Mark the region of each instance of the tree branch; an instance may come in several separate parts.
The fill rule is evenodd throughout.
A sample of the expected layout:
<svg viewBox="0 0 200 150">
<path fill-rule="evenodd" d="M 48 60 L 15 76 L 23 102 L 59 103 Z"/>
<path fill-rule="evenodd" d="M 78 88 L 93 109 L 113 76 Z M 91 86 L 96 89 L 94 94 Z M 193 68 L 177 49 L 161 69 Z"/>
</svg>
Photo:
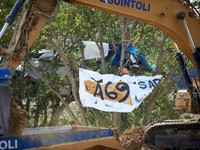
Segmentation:
<svg viewBox="0 0 200 150">
<path fill-rule="evenodd" d="M 61 95 L 50 86 L 49 81 L 45 80 L 42 76 L 29 62 L 25 60 L 25 61 L 28 65 L 41 79 L 49 88 L 52 92 L 56 94 L 63 103 L 65 105 L 67 113 L 68 113 L 75 123 L 80 125 L 80 123 L 77 119 L 73 113 L 70 108 L 69 103 L 68 103 L 63 99 Z"/>
</svg>

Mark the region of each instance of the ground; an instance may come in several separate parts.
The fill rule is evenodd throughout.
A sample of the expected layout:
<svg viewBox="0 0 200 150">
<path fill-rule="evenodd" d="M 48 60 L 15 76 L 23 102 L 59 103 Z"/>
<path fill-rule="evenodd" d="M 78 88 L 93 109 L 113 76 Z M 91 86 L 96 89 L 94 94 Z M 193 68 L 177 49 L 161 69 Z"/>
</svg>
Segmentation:
<svg viewBox="0 0 200 150">
<path fill-rule="evenodd" d="M 143 138 L 145 130 L 145 126 L 132 126 L 131 129 L 126 129 L 124 133 L 119 137 L 120 142 L 122 146 L 123 150 L 157 150 L 157 148 L 152 145 L 149 144 L 145 144 Z"/>
<path fill-rule="evenodd" d="M 22 133 L 23 128 L 27 127 L 27 119 L 28 113 L 21 107 L 15 102 L 13 98 L 11 98 L 11 103 L 10 112 L 11 114 L 10 121 L 12 132 L 12 134 L 17 135 L 21 135 Z"/>
<path fill-rule="evenodd" d="M 143 138 L 145 130 L 145 126 L 132 126 L 131 129 L 126 129 L 125 131 L 119 138 L 123 150 L 157 150 L 153 145 L 149 145 L 144 143 Z M 22 133 L 22 129 L 26 127 L 27 127 L 27 119 L 28 113 L 15 102 L 13 98 L 11 100 L 11 121 L 12 129 L 13 129 L 12 133 L 15 135 L 21 135 Z"/>
</svg>

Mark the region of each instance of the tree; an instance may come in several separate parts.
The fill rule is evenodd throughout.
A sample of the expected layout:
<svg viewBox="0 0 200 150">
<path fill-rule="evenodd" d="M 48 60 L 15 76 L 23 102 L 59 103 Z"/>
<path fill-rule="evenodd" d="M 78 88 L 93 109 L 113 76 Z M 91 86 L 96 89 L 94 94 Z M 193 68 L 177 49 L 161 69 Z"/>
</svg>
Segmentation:
<svg viewBox="0 0 200 150">
<path fill-rule="evenodd" d="M 164 118 L 174 118 L 174 116 L 168 114 L 175 114 L 170 107 L 172 104 L 172 100 L 169 95 L 172 91 L 173 84 L 175 83 L 168 80 L 169 76 L 177 73 L 177 65 L 174 59 L 172 59 L 173 49 L 170 38 L 165 34 L 154 27 L 135 20 L 107 13 L 93 9 L 77 5 L 73 5 L 61 2 L 61 12 L 54 18 L 49 21 L 43 29 L 36 42 L 31 49 L 32 50 L 27 57 L 26 62 L 28 65 L 28 58 L 36 54 L 39 51 L 33 51 L 34 49 L 39 50 L 44 48 L 57 51 L 59 55 L 52 61 L 53 69 L 51 73 L 46 72 L 40 75 L 41 79 L 34 87 L 32 84 L 27 85 L 23 76 L 13 85 L 15 89 L 15 100 L 29 112 L 29 116 L 35 118 L 34 122 L 30 126 L 38 126 L 55 125 L 57 124 L 59 116 L 63 123 L 71 123 L 89 125 L 112 127 L 116 127 L 117 125 L 122 128 L 121 132 L 132 125 L 133 122 L 136 125 L 146 124 L 162 116 Z M 119 75 L 120 69 L 111 68 L 110 63 L 111 60 L 105 60 L 102 42 L 112 43 L 113 45 L 116 43 L 122 43 L 121 63 L 120 68 L 123 66 L 123 62 L 125 55 L 125 50 L 129 44 L 134 44 L 138 51 L 143 53 L 151 66 L 156 65 L 155 71 L 151 72 L 144 71 L 134 72 L 134 75 L 154 75 L 164 73 L 165 76 L 153 91 L 144 101 L 139 108 L 130 113 L 108 113 L 90 108 L 83 108 L 80 102 L 78 90 L 78 68 L 82 67 L 99 72 L 103 74 L 110 73 Z M 84 40 L 91 40 L 95 42 L 100 51 L 101 56 L 100 60 L 100 64 L 95 63 L 100 59 L 85 60 L 83 51 L 84 45 L 80 42 Z M 66 74 L 65 79 L 70 85 L 71 92 L 68 96 L 64 98 L 56 91 L 61 84 L 52 84 L 48 81 L 53 81 L 58 83 L 64 80 L 54 73 L 61 66 L 66 67 Z M 72 100 L 76 101 L 79 111 L 77 114 L 73 112 L 69 105 Z M 40 90 L 35 95 L 34 91 L 35 88 Z M 30 102 L 34 96 L 34 105 Z M 66 110 L 68 116 L 62 111 Z M 155 111 L 158 107 L 160 111 Z M 61 118 L 65 115 L 66 119 Z M 162 108 L 168 108 L 167 111 Z M 35 70 L 36 73 L 41 71 Z M 70 117 L 72 120 L 67 121 Z M 168 99 L 167 103 L 164 102 Z M 45 69 L 41 70 L 45 72 Z"/>
<path fill-rule="evenodd" d="M 10 12 L 11 11 L 13 6 L 14 6 L 15 1 L 13 0 L 8 1 L 4 0 L 2 0 L 0 6 L 0 19 L 1 17 L 0 22 L 0 29 L 2 29 L 5 23 L 6 17 Z M 16 20 L 14 23 L 10 25 L 4 34 L 1 39 L 1 46 L 6 47 L 8 47 L 9 43 L 10 39 L 11 41 L 12 33 L 13 29 L 17 22 Z"/>
</svg>

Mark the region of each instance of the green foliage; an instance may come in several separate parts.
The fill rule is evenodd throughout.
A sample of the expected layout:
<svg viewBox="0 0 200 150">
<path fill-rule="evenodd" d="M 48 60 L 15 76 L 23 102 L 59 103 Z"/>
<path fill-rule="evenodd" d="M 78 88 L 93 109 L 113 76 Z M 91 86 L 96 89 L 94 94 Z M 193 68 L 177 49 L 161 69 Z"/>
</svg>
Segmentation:
<svg viewBox="0 0 200 150">
<path fill-rule="evenodd" d="M 63 112 L 59 120 L 58 125 L 62 126 L 67 125 L 73 125 L 74 123 L 74 122 L 66 112 Z"/>
<path fill-rule="evenodd" d="M 8 14 L 9 14 L 13 7 L 16 1 L 15 0 L 11 0 L 7 1 L 8 0 L 2 0 L 0 4 L 0 29 L 2 29 L 5 23 L 6 18 Z M 11 25 L 9 25 L 9 26 L 5 32 L 1 39 L 0 45 L 4 47 L 8 47 L 9 45 L 9 41 L 10 41 L 12 37 L 13 29 L 17 22 L 17 20 Z"/>
<path fill-rule="evenodd" d="M 61 45 L 69 60 L 69 64 L 67 64 L 73 71 L 75 80 L 78 82 L 78 71 L 75 65 L 76 63 L 80 67 L 83 60 L 77 43 L 81 40 L 90 40 L 99 42 L 99 39 L 95 39 L 95 36 L 98 31 L 100 26 L 102 34 L 102 41 L 108 43 L 112 43 L 112 39 L 116 43 L 121 43 L 122 35 L 122 22 L 118 16 L 82 6 L 69 4 L 62 1 L 60 13 L 56 17 L 51 19 L 45 26 L 32 47 L 26 58 L 28 60 L 33 57 L 42 49 L 56 50 L 59 44 Z M 24 108 L 29 112 L 29 127 L 38 126 L 45 126 L 49 124 L 53 110 L 61 108 L 61 103 L 55 94 L 53 94 L 43 81 L 39 80 L 36 84 L 27 84 L 31 80 L 22 76 L 18 77 L 13 83 L 14 93 L 14 99 Z M 157 60 L 161 53 L 168 51 L 167 55 L 161 60 L 161 66 L 159 71 L 169 72 L 176 64 L 174 57 L 173 48 L 170 38 L 167 38 L 163 50 L 159 54 L 159 49 L 162 41 L 165 36 L 165 34 L 153 26 L 134 20 L 130 20 L 127 31 L 127 41 L 132 41 L 131 37 L 134 37 L 134 42 L 137 43 L 136 47 L 138 51 L 143 53 L 151 66 L 157 63 Z M 159 119 L 176 119 L 181 117 L 173 111 L 173 107 L 172 94 L 174 87 L 173 87 L 157 101 L 155 102 L 151 117 L 151 121 Z M 138 108 L 130 113 L 121 113 L 121 124 L 129 129 L 133 125 L 142 125 L 149 98 L 148 96 Z M 56 70 L 60 67 L 64 65 L 59 55 L 52 59 L 52 68 L 50 68 L 44 63 L 41 68 L 37 69 L 47 81 L 66 82 L 66 76 L 60 77 L 57 75 Z M 102 124 L 95 116 L 90 108 L 84 108 L 89 125 L 94 126 L 99 126 Z M 1 16 L 1 26 L 3 26 L 2 22 L 6 15 L 9 14 L 10 7 L 13 3 L 13 1 L 6 1 L 0 4 Z M 114 114 L 106 112 L 99 111 L 100 115 L 106 123 L 108 127 L 113 128 L 114 126 Z M 94 59 L 90 60 L 86 60 L 85 63 L 86 69 L 96 71 L 102 73 L 101 67 L 102 66 L 96 63 L 99 59 Z M 65 111 L 63 112 L 57 125 L 73 124 L 74 122 Z M 111 59 L 106 62 L 105 66 L 108 72 L 106 73 L 117 74 L 116 68 L 111 68 L 110 63 L 111 63 Z M 2 42 L 5 45 L 4 43 L 9 43 L 11 28 L 13 27 L 10 27 Z M 57 84 L 51 84 L 51 87 L 56 90 L 65 85 Z M 80 122 L 82 122 L 80 115 L 80 112 L 76 111 L 75 115 Z M 145 72 L 140 73 L 144 75 L 152 75 L 151 73 Z M 52 32 L 55 32 L 57 39 L 53 36 Z M 27 105 L 30 100 L 32 100 L 30 106 Z M 57 40 L 58 38 L 61 43 L 60 44 Z M 44 118 L 47 114 L 48 118 Z M 33 122 L 32 118 L 36 119 Z M 23 65 L 22 68 L 26 68 Z"/>
<path fill-rule="evenodd" d="M 155 102 L 153 111 L 151 115 L 152 115 L 151 118 L 151 122 L 161 119 L 162 120 L 169 120 L 178 119 L 180 116 L 180 114 L 177 114 L 173 109 L 172 110 L 173 106 L 172 96 L 167 94 L 162 97 L 162 98 Z"/>
</svg>

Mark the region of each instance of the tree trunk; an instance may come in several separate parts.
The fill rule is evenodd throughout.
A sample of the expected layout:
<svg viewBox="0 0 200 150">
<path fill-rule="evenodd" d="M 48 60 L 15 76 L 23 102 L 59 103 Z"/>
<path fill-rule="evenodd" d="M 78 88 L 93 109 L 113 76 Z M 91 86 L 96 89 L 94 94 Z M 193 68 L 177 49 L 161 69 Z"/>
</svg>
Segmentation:
<svg viewBox="0 0 200 150">
<path fill-rule="evenodd" d="M 65 108 L 67 113 L 68 113 L 73 120 L 76 124 L 80 124 L 80 123 L 76 117 L 71 110 L 68 102 L 70 102 L 73 100 L 65 101 L 63 98 L 58 92 L 51 88 L 51 86 L 49 84 L 41 75 L 30 63 L 26 61 L 26 62 L 29 66 L 30 67 L 31 67 L 36 74 L 43 80 L 41 81 L 44 81 L 51 91 L 57 95 L 63 103 L 64 104 L 66 108 Z"/>
<path fill-rule="evenodd" d="M 146 126 L 150 123 L 151 115 L 151 113 L 153 109 L 154 101 L 153 102 L 151 98 L 148 102 L 147 107 L 145 113 L 144 120 L 143 121 L 143 125 Z"/>
<path fill-rule="evenodd" d="M 34 121 L 34 127 L 38 127 L 38 123 L 39 121 L 38 122 L 40 111 L 40 109 L 38 105 L 35 112 Z"/>
<path fill-rule="evenodd" d="M 91 108 L 92 111 L 97 119 L 101 124 L 102 127 L 108 127 L 106 123 L 103 119 L 98 110 Z"/>
<path fill-rule="evenodd" d="M 120 129 L 120 125 L 121 113 L 114 112 L 114 127 L 117 128 L 119 135 L 121 135 Z"/>
<path fill-rule="evenodd" d="M 127 115 L 128 117 L 127 113 L 121 113 L 121 125 L 120 130 L 121 134 L 128 128 L 127 124 L 128 120 Z"/>
<path fill-rule="evenodd" d="M 44 115 L 44 119 L 41 125 L 41 126 L 45 126 L 47 123 L 48 116 L 47 113 L 47 106 L 45 106 Z"/>
<path fill-rule="evenodd" d="M 152 113 L 154 103 L 164 95 L 168 89 L 170 89 L 175 83 L 177 79 L 178 81 L 179 77 L 178 75 L 174 80 L 169 83 L 163 88 L 161 88 L 162 84 L 166 83 L 168 79 L 169 78 L 165 78 L 165 80 L 161 83 L 159 84 L 155 87 L 150 95 L 150 96 L 147 106 L 144 119 L 143 122 L 144 125 L 148 125 L 150 123 L 151 115 L 151 111 Z M 163 90 L 159 92 L 159 93 L 155 91 L 159 91 L 161 89 Z"/>
<path fill-rule="evenodd" d="M 69 61 L 67 56 L 64 51 L 61 43 L 55 34 L 54 30 L 53 30 L 51 22 L 50 23 L 50 27 L 52 30 L 52 32 L 51 32 L 56 40 L 57 41 L 57 45 L 54 43 L 57 47 L 57 51 L 60 56 L 62 59 L 65 65 L 66 71 L 66 73 L 70 82 L 72 85 L 72 92 L 75 100 L 79 109 L 83 124 L 84 125 L 88 125 L 87 119 L 85 115 L 85 113 L 80 101 L 78 93 L 78 90 L 75 79 L 72 72 L 70 66 L 69 68 L 70 61 Z"/>
<path fill-rule="evenodd" d="M 65 109 L 68 114 L 69 114 L 71 118 L 75 123 L 75 124 L 80 125 L 81 125 L 81 124 L 74 114 L 70 108 L 69 104 L 67 102 L 65 105 Z"/>
<path fill-rule="evenodd" d="M 101 65 L 102 73 L 104 74 L 108 73 L 107 72 L 105 65 L 105 62 L 104 51 L 102 37 L 102 30 L 100 24 L 98 30 L 99 36 L 100 46 L 98 46 L 99 50 L 100 50 L 101 60 Z"/>
<path fill-rule="evenodd" d="M 126 46 L 127 43 L 125 43 L 126 41 L 126 36 L 127 30 L 129 19 L 128 20 L 124 17 L 121 17 L 122 25 L 122 46 L 121 55 L 120 64 L 120 68 L 118 71 L 117 75 L 121 74 L 120 73 L 120 69 L 121 70 L 123 65 L 124 65 L 125 53 L 126 48 L 127 44 Z M 121 113 L 114 113 L 114 126 L 119 128 L 118 129 L 119 134 L 121 134 L 121 130 L 120 127 L 121 129 L 120 123 L 121 117 Z"/>
<path fill-rule="evenodd" d="M 55 106 L 52 112 L 51 118 L 49 123 L 48 126 L 56 126 L 62 113 L 65 108 L 65 106 L 63 103 L 59 109 L 56 107 Z"/>
<path fill-rule="evenodd" d="M 27 98 L 26 107 L 26 109 L 25 109 L 29 115 L 30 105 L 30 98 Z"/>
<path fill-rule="evenodd" d="M 81 54 L 82 61 L 81 66 L 83 68 L 85 68 L 85 62 L 84 49 L 84 45 L 82 41 L 78 41 L 78 44 Z"/>
</svg>

